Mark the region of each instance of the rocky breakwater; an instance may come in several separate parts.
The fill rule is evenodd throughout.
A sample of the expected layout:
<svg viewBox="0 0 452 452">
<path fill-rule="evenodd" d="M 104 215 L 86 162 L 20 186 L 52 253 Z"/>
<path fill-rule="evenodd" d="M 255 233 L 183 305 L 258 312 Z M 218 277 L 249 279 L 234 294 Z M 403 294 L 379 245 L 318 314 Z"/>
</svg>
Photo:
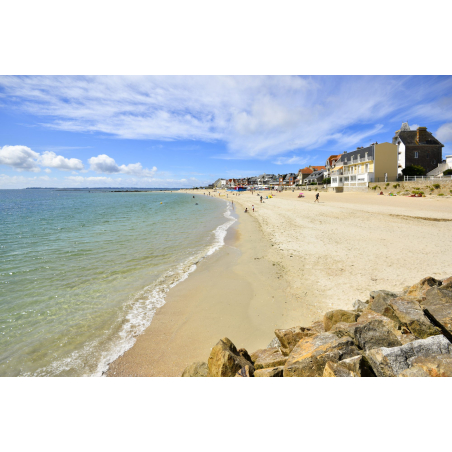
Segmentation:
<svg viewBox="0 0 452 452">
<path fill-rule="evenodd" d="M 318 321 L 307 327 L 296 326 L 292 328 L 275 330 L 275 337 L 267 347 L 250 354 L 244 349 L 239 349 L 227 338 L 221 339 L 212 349 L 207 362 L 193 363 L 185 369 L 182 376 L 187 377 L 448 377 L 452 376 L 452 277 L 442 280 L 428 277 L 398 293 L 382 290 L 371 292 L 368 301 L 354 301 L 353 310 L 334 310 L 326 313 L 322 321 Z"/>
</svg>

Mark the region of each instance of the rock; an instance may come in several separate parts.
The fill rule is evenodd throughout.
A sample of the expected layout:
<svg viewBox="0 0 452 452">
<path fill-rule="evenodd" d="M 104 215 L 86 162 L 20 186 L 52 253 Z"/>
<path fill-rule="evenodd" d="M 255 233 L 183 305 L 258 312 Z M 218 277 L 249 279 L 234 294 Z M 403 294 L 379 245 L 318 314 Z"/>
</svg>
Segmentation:
<svg viewBox="0 0 452 452">
<path fill-rule="evenodd" d="M 409 360 L 413 357 L 446 354 L 452 354 L 452 344 L 442 335 L 437 335 L 424 339 L 420 339 L 406 344 L 399 347 L 389 348 L 384 347 L 376 349 L 370 350 L 366 355 L 374 371 L 378 377 L 393 377 L 397 376 L 402 372 L 410 367 Z"/>
<path fill-rule="evenodd" d="M 351 371 L 344 366 L 341 365 L 341 363 L 336 363 L 329 361 L 325 366 L 323 374 L 323 377 L 357 377 L 354 372 Z"/>
<path fill-rule="evenodd" d="M 439 287 L 433 287 L 426 292 L 425 299 L 420 302 L 426 316 L 433 324 L 441 329 L 443 334 L 450 340 L 452 340 L 452 290 L 443 289 L 443 286 Z"/>
<path fill-rule="evenodd" d="M 341 322 L 348 323 L 354 323 L 358 318 L 360 314 L 356 311 L 337 310 L 333 310 L 326 313 L 323 320 L 325 331 L 327 332 L 336 324 Z"/>
<path fill-rule="evenodd" d="M 362 301 L 358 299 L 359 300 L 355 300 L 355 301 L 353 304 L 353 309 L 356 311 L 361 312 L 364 310 L 368 307 L 368 303 Z"/>
<path fill-rule="evenodd" d="M 434 356 L 424 356 L 413 358 L 409 360 L 410 369 L 420 369 L 428 375 L 426 376 L 435 377 L 452 377 L 452 355 L 436 355 Z"/>
<path fill-rule="evenodd" d="M 256 370 L 254 374 L 254 377 L 283 377 L 283 374 L 284 366 L 277 366 L 279 367 L 268 368 Z"/>
<path fill-rule="evenodd" d="M 345 367 L 350 371 L 351 371 L 358 377 L 374 377 L 376 376 L 370 364 L 365 356 L 360 355 L 340 361 L 340 364 Z"/>
<path fill-rule="evenodd" d="M 357 346 L 366 351 L 376 348 L 385 347 L 396 347 L 402 345 L 397 333 L 397 324 L 388 318 L 369 309 L 366 309 L 355 323 L 338 323 L 329 331 L 339 337 L 347 336 L 353 339 Z"/>
<path fill-rule="evenodd" d="M 419 338 L 424 339 L 431 336 L 441 334 L 441 330 L 433 325 L 425 315 L 420 305 L 417 301 L 404 298 L 398 298 L 391 300 L 390 304 L 401 325 L 407 327 L 412 334 Z"/>
<path fill-rule="evenodd" d="M 308 328 L 318 334 L 319 333 L 324 333 L 325 331 L 324 325 L 323 321 L 315 321 L 317 322 L 313 322 L 311 326 Z"/>
<path fill-rule="evenodd" d="M 238 350 L 237 349 L 237 353 L 241 356 L 246 360 L 250 362 L 253 362 L 251 358 L 246 349 L 242 348 Z"/>
<path fill-rule="evenodd" d="M 335 335 L 330 333 L 321 333 L 316 335 L 302 339 L 294 348 L 289 356 L 284 368 L 284 377 L 318 377 L 323 375 L 325 365 L 328 361 L 337 362 L 360 354 L 352 339 L 348 337 L 339 338 Z"/>
<path fill-rule="evenodd" d="M 234 377 L 239 370 L 248 365 L 254 368 L 252 363 L 239 354 L 234 344 L 227 338 L 222 338 L 213 348 L 209 357 L 208 361 L 209 375 L 212 377 Z"/>
<path fill-rule="evenodd" d="M 398 376 L 399 377 L 430 377 L 430 376 L 427 372 L 422 369 L 418 367 L 413 367 L 415 368 L 409 368 L 401 372 Z"/>
<path fill-rule="evenodd" d="M 268 344 L 267 348 L 274 348 L 276 347 L 281 348 L 281 344 L 278 338 L 276 337 Z"/>
<path fill-rule="evenodd" d="M 452 290 L 452 276 L 448 278 L 442 280 L 442 285 L 440 286 L 444 289 L 448 290 Z"/>
<path fill-rule="evenodd" d="M 248 365 L 247 365 L 240 369 L 235 376 L 236 377 L 253 377 L 254 375 L 254 370 L 252 366 Z"/>
<path fill-rule="evenodd" d="M 305 337 L 309 337 L 317 333 L 309 328 L 297 326 L 292 328 L 286 329 L 279 329 L 275 330 L 275 334 L 281 345 L 281 352 L 286 356 L 288 356 L 298 342 Z"/>
<path fill-rule="evenodd" d="M 274 367 L 283 366 L 287 360 L 287 356 L 282 354 L 279 348 L 268 348 L 264 349 L 261 349 L 251 354 L 251 360 L 253 361 L 255 370 Z"/>
<path fill-rule="evenodd" d="M 182 375 L 182 377 L 208 377 L 208 367 L 207 363 L 203 362 L 195 362 L 187 366 Z"/>
<path fill-rule="evenodd" d="M 409 288 L 406 294 L 409 297 L 417 299 L 422 299 L 427 291 L 432 287 L 437 286 L 441 286 L 443 282 L 432 277 L 425 277 L 421 281 L 414 285 Z"/>
<path fill-rule="evenodd" d="M 387 298 L 395 298 L 399 295 L 395 293 L 390 291 L 382 290 L 378 290 L 376 291 L 371 291 L 369 295 L 371 300 L 369 301 L 371 301 L 377 297 L 377 296 L 381 295 Z"/>
<path fill-rule="evenodd" d="M 390 302 L 395 298 L 393 292 L 386 293 L 386 291 L 379 291 L 375 292 L 375 296 L 369 304 L 369 309 L 390 319 L 398 323 L 399 321 L 393 310 L 394 309 L 390 306 Z"/>
</svg>

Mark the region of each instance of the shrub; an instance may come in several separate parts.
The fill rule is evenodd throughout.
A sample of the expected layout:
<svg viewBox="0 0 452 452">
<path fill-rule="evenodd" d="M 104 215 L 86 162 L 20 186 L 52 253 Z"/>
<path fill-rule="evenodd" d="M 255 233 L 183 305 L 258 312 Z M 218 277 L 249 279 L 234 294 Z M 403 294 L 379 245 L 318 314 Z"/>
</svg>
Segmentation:
<svg viewBox="0 0 452 452">
<path fill-rule="evenodd" d="M 438 184 L 433 184 L 433 188 L 435 189 L 439 189 L 441 186 L 441 185 L 437 183 Z"/>
<path fill-rule="evenodd" d="M 448 169 L 444 171 L 443 174 L 444 176 L 451 175 L 452 175 L 452 169 Z"/>
<path fill-rule="evenodd" d="M 414 190 L 410 193 L 415 194 L 419 194 L 424 195 L 424 192 L 423 191 L 415 190 Z"/>
<path fill-rule="evenodd" d="M 405 176 L 421 176 L 425 175 L 425 170 L 422 166 L 416 165 L 410 165 L 412 166 L 408 166 L 402 170 L 402 174 Z"/>
<path fill-rule="evenodd" d="M 444 196 L 444 193 L 438 193 L 437 197 L 438 196 Z"/>
<path fill-rule="evenodd" d="M 385 187 L 387 187 L 391 184 L 389 182 L 385 184 Z"/>
<path fill-rule="evenodd" d="M 400 185 L 401 184 L 397 183 L 393 185 L 393 188 L 396 189 L 400 187 Z"/>
<path fill-rule="evenodd" d="M 377 188 L 376 184 L 375 186 L 371 187 L 372 190 L 376 190 Z"/>
<path fill-rule="evenodd" d="M 329 178 L 325 178 L 322 180 L 322 184 L 324 184 L 329 185 L 331 182 L 331 178 L 327 177 Z"/>
</svg>

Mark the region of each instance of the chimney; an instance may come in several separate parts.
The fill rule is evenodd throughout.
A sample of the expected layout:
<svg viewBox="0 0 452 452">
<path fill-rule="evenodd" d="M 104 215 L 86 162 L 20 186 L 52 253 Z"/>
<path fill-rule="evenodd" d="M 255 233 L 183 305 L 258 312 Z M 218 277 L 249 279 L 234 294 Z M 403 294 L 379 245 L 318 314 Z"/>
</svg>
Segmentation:
<svg viewBox="0 0 452 452">
<path fill-rule="evenodd" d="M 417 142 L 420 143 L 425 143 L 428 139 L 427 128 L 425 127 L 418 127 L 417 130 Z"/>
</svg>

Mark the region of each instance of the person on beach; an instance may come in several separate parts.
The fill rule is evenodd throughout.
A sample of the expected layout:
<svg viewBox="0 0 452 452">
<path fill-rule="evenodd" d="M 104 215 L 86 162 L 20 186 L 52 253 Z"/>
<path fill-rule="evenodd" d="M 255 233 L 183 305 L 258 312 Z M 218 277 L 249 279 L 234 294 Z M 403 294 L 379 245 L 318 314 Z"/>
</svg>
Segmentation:
<svg viewBox="0 0 452 452">
<path fill-rule="evenodd" d="M 261 194 L 260 199 L 261 204 L 263 199 L 262 195 Z"/>
<path fill-rule="evenodd" d="M 254 214 L 254 205 L 252 205 L 252 208 Z"/>
<path fill-rule="evenodd" d="M 248 209 L 246 207 L 244 213 L 248 213 Z"/>
<path fill-rule="evenodd" d="M 319 193 L 316 193 L 315 200 L 314 202 L 319 202 Z"/>
</svg>

